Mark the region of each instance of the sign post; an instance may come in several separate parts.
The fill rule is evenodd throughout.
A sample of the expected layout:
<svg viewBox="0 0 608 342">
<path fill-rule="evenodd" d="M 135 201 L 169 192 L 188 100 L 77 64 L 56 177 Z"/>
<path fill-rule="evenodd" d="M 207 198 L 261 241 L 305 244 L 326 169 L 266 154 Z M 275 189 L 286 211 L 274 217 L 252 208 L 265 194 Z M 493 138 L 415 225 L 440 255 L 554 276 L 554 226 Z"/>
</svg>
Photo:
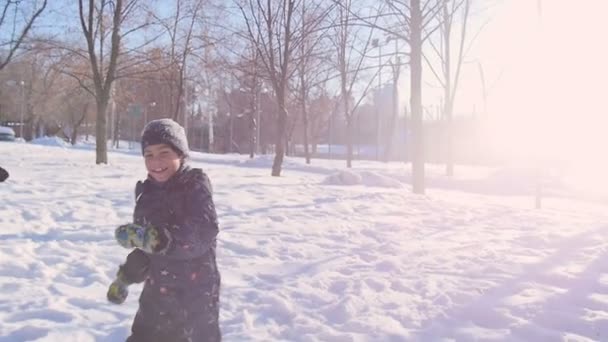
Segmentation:
<svg viewBox="0 0 608 342">
<path fill-rule="evenodd" d="M 132 149 L 134 144 L 135 139 L 136 141 L 135 128 L 135 123 L 137 119 L 142 117 L 143 110 L 142 109 L 142 105 L 137 103 L 133 104 L 129 104 L 127 114 L 131 127 L 131 136 L 129 142 L 129 148 Z"/>
</svg>

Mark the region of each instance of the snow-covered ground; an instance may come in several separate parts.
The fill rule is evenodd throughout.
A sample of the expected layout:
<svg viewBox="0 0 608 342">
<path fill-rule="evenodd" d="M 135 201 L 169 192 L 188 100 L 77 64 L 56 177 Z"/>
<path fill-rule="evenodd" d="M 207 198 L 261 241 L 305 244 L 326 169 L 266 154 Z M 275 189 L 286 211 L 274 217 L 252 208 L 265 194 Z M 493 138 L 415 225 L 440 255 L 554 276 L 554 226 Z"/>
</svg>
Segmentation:
<svg viewBox="0 0 608 342">
<path fill-rule="evenodd" d="M 606 183 L 574 188 L 566 173 L 545 170 L 543 210 L 533 209 L 533 169 L 457 167 L 454 179 L 442 177 L 443 167 L 428 166 L 428 195 L 411 194 L 407 165 L 356 161 L 353 171 L 343 171 L 343 161 L 314 161 L 311 167 L 296 159 L 287 158 L 282 178 L 269 177 L 272 158 L 266 155 L 249 161 L 247 156 L 194 154 L 191 163 L 206 170 L 213 183 L 221 227 L 218 243 L 218 259 L 222 273 L 221 324 L 225 341 L 470 341 L 474 340 L 545 341 L 608 341 L 608 192 L 599 191 Z M 113 228 L 131 219 L 134 183 L 146 175 L 138 150 L 115 150 L 109 153 L 110 165 L 96 165 L 93 147 L 83 144 L 73 148 L 47 140 L 33 144 L 0 142 L 0 164 L 12 174 L 0 187 L 0 341 L 123 341 L 129 332 L 141 287 L 132 285 L 127 303 L 119 306 L 105 302 L 106 289 L 127 252 L 113 241 Z"/>
</svg>

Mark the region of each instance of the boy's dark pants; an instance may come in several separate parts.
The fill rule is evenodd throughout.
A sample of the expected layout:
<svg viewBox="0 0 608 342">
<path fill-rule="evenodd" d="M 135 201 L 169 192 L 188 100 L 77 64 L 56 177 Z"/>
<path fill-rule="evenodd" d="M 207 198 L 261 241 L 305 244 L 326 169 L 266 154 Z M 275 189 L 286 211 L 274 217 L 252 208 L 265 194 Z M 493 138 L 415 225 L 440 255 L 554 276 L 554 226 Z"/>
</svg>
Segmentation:
<svg viewBox="0 0 608 342">
<path fill-rule="evenodd" d="M 168 312 L 165 317 L 159 316 L 159 311 L 155 307 L 158 300 L 157 289 L 148 283 L 146 283 L 140 298 L 140 309 L 137 313 L 132 328 L 132 334 L 126 341 L 128 342 L 221 342 L 221 334 L 218 321 L 219 315 L 219 291 L 213 291 L 193 294 L 193 298 L 182 300 L 183 304 L 168 305 L 176 309 L 183 308 L 184 304 L 188 305 L 190 315 L 187 319 L 181 318 L 178 312 Z M 145 253 L 138 249 L 134 249 L 128 256 L 125 264 L 120 267 L 120 271 L 124 274 L 125 279 L 130 283 L 140 283 L 148 279 L 149 267 L 149 259 Z M 212 281 L 218 283 L 214 285 L 219 289 L 219 279 Z M 151 316 L 146 318 L 144 312 Z M 183 328 L 189 326 L 189 331 Z"/>
</svg>

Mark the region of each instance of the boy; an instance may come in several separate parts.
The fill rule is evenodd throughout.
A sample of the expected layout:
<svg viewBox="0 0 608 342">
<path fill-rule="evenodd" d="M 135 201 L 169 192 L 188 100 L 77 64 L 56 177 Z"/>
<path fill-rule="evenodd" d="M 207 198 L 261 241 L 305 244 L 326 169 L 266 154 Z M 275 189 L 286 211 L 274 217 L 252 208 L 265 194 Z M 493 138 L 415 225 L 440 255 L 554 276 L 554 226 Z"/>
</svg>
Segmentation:
<svg viewBox="0 0 608 342">
<path fill-rule="evenodd" d="M 136 203 L 133 223 L 124 225 L 116 229 L 115 236 L 120 245 L 133 250 L 128 256 L 126 262 L 119 267 L 117 277 L 108 290 L 108 300 L 118 304 L 123 303 L 128 294 L 127 286 L 134 283 L 145 282 L 128 342 L 221 341 L 219 323 L 219 298 L 220 276 L 217 266 L 215 253 L 218 224 L 209 179 L 201 169 L 190 168 L 187 164 L 189 150 L 184 128 L 170 119 L 153 120 L 146 125 L 142 134 L 141 145 L 148 176 L 144 182 L 138 182 L 136 186 Z"/>
</svg>

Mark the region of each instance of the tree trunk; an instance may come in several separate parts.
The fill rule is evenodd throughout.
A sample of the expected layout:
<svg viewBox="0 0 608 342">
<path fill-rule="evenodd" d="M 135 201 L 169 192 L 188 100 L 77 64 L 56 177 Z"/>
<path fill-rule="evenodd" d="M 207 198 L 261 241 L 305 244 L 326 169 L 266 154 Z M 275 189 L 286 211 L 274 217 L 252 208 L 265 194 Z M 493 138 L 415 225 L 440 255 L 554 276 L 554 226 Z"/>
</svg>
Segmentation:
<svg viewBox="0 0 608 342">
<path fill-rule="evenodd" d="M 404 110 L 404 118 L 403 122 L 404 136 L 404 154 L 403 156 L 405 164 L 409 162 L 410 154 L 409 152 L 410 148 L 410 137 L 408 133 L 409 127 L 409 122 L 408 110 L 407 105 Z"/>
<path fill-rule="evenodd" d="M 346 134 L 347 146 L 347 168 L 352 168 L 353 150 L 353 129 L 354 127 L 352 117 L 348 117 L 350 118 L 347 118 L 347 130 Z"/>
<path fill-rule="evenodd" d="M 230 113 L 229 122 L 229 126 L 228 145 L 228 153 L 232 153 L 233 149 L 234 130 L 233 126 L 234 122 L 234 116 L 232 112 Z"/>
<path fill-rule="evenodd" d="M 78 128 L 79 127 L 75 126 L 72 131 L 72 133 L 70 137 L 70 141 L 71 145 L 75 145 L 77 140 L 78 132 L 77 133 Z"/>
<path fill-rule="evenodd" d="M 285 139 L 285 156 L 290 156 L 291 154 L 290 146 L 290 142 L 289 139 Z"/>
<path fill-rule="evenodd" d="M 249 118 L 249 130 L 250 134 L 249 139 L 249 145 L 250 151 L 249 155 L 250 159 L 253 159 L 255 155 L 256 137 L 257 125 L 259 125 L 259 123 L 256 124 L 255 118 L 254 116 L 257 111 L 257 107 L 254 101 L 252 108 L 256 108 L 256 111 L 251 111 Z"/>
<path fill-rule="evenodd" d="M 287 112 L 285 105 L 285 97 L 284 90 L 279 91 L 281 92 L 277 92 L 277 99 L 279 106 L 279 115 L 277 123 L 277 132 L 275 145 L 276 147 L 275 155 L 273 163 L 271 175 L 277 177 L 281 176 L 281 170 L 285 152 L 285 136 Z"/>
<path fill-rule="evenodd" d="M 183 67 L 180 67 L 177 91 L 176 101 L 173 116 L 173 120 L 177 122 L 180 122 L 180 113 L 182 105 L 184 90 L 184 72 Z"/>
<path fill-rule="evenodd" d="M 454 150 L 453 146 L 454 136 L 454 131 L 453 122 L 452 109 L 448 104 L 448 108 L 446 108 L 446 169 L 446 175 L 450 177 L 454 176 Z"/>
<path fill-rule="evenodd" d="M 454 169 L 453 154 L 454 150 L 453 145 L 453 125 L 452 121 L 453 99 L 452 89 L 451 66 L 451 27 L 447 4 L 446 2 L 443 7 L 444 17 L 444 49 L 445 53 L 444 60 L 445 74 L 446 78 L 445 83 L 445 103 L 444 112 L 446 123 L 446 175 L 450 177 L 454 175 Z"/>
<path fill-rule="evenodd" d="M 417 194 L 425 194 L 425 174 L 424 157 L 423 134 L 422 91 L 422 67 L 421 63 L 422 47 L 422 41 L 421 37 L 422 31 L 422 17 L 420 5 L 420 0 L 410 0 L 411 16 L 411 30 L 410 45 L 411 51 L 410 56 L 411 80 L 411 90 L 410 105 L 412 112 L 412 143 L 413 147 L 412 164 L 412 182 L 413 192 Z"/>
<path fill-rule="evenodd" d="M 114 130 L 113 143 L 116 148 L 120 148 L 121 126 L 122 128 L 121 121 L 121 116 L 120 112 L 116 112 L 115 109 L 115 104 L 113 103 L 112 102 L 111 109 L 114 113 L 112 117 L 114 121 Z"/>
<path fill-rule="evenodd" d="M 81 117 L 78 120 L 74 125 L 72 130 L 72 134 L 70 138 L 71 141 L 70 141 L 72 145 L 75 145 L 78 134 L 78 130 L 85 120 L 88 108 L 88 104 L 85 104 L 82 113 Z"/>
<path fill-rule="evenodd" d="M 537 166 L 535 172 L 535 208 L 537 209 L 541 209 L 542 207 L 542 175 L 541 170 L 539 166 Z"/>
<path fill-rule="evenodd" d="M 101 95 L 97 102 L 96 132 L 96 164 L 107 164 L 107 152 L 106 129 L 106 111 L 108 103 L 108 95 Z"/>
<path fill-rule="evenodd" d="M 304 100 L 303 107 L 303 127 L 304 151 L 306 160 L 306 164 L 311 164 L 311 158 L 309 149 L 309 145 L 308 124 L 308 115 L 307 110 L 306 103 Z"/>
<path fill-rule="evenodd" d="M 398 86 L 398 74 L 394 77 L 393 86 L 393 93 L 392 110 L 392 114 L 388 125 L 386 131 L 386 137 L 384 159 L 385 162 L 389 162 L 391 157 L 393 140 L 395 131 L 396 122 L 398 115 L 399 109 Z M 397 68 L 400 66 L 396 66 Z"/>
<path fill-rule="evenodd" d="M 346 137 L 347 147 L 347 153 L 346 160 L 347 168 L 352 168 L 353 146 L 353 131 L 352 133 L 353 125 L 353 116 L 350 111 L 349 100 L 350 94 L 346 88 L 346 72 L 344 68 L 341 73 L 342 100 L 343 100 L 344 111 L 347 127 Z"/>
<path fill-rule="evenodd" d="M 305 154 L 306 164 L 310 164 L 311 163 L 310 159 L 310 155 L 308 143 L 308 124 L 307 101 L 307 94 L 305 74 L 305 69 L 303 64 L 300 69 L 300 95 L 302 103 L 303 132 L 304 154 Z M 304 54 L 304 48 L 302 45 L 302 54 Z"/>
</svg>

